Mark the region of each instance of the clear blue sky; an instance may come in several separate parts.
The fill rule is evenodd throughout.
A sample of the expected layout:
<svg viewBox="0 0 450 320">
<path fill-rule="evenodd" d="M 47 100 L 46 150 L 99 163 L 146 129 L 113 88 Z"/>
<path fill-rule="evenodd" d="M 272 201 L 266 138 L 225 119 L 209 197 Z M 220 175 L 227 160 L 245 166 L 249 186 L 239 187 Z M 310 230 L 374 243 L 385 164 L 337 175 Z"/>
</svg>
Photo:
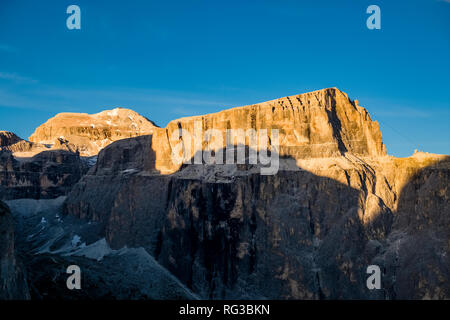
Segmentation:
<svg viewBox="0 0 450 320">
<path fill-rule="evenodd" d="M 32 0 L 0 0 L 0 130 L 10 130 L 26 138 L 42 123 L 58 112 L 83 112 L 94 113 L 119 106 L 133 109 L 162 126 L 178 117 L 208 113 L 235 106 L 244 105 L 328 87 L 336 86 L 361 103 L 380 124 L 388 153 L 397 156 L 408 156 L 416 149 L 450 155 L 450 0 L 370 0 L 253 1 L 247 0 L 160 0 L 156 1 Z M 72 3 L 81 7 L 81 30 L 67 30 L 66 25 L 66 7 Z M 368 30 L 366 26 L 366 7 L 375 3 L 381 7 L 381 30 Z"/>
</svg>

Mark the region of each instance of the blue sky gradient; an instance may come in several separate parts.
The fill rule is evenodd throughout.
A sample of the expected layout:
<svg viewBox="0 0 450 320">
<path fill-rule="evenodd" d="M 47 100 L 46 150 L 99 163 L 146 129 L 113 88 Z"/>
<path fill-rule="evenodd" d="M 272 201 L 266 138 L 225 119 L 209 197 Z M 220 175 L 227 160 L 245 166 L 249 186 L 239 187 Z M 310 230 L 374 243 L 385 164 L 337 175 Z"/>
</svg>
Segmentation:
<svg viewBox="0 0 450 320">
<path fill-rule="evenodd" d="M 264 1 L 204 0 L 155 1 L 59 0 L 50 1 L 0 0 L 0 130 L 8 130 L 26 138 L 41 124 L 59 112 L 81 112 L 94 113 L 119 106 L 133 109 L 162 126 L 179 117 L 209 113 L 236 106 L 245 105 L 329 87 L 338 87 L 360 102 L 380 124 L 388 153 L 397 156 L 410 156 L 415 149 L 450 155 L 450 2 L 442 0 L 381 1 L 347 0 Z M 67 30 L 66 25 L 66 9 L 71 3 L 81 7 L 81 30 Z M 381 30 L 369 30 L 366 26 L 366 7 L 376 3 L 381 9 Z"/>
</svg>

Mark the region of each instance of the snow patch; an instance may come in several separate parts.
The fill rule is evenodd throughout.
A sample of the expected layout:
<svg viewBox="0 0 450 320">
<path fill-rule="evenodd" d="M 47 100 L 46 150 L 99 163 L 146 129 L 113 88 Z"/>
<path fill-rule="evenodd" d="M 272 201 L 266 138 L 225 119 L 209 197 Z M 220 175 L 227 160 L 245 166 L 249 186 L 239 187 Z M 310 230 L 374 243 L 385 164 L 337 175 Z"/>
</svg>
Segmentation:
<svg viewBox="0 0 450 320">
<path fill-rule="evenodd" d="M 129 174 L 139 172 L 139 170 L 134 168 L 130 168 L 132 169 L 127 169 L 122 171 L 123 174 Z"/>
<path fill-rule="evenodd" d="M 115 251 L 111 249 L 107 243 L 105 238 L 103 238 L 99 240 L 98 241 L 91 244 L 83 247 L 75 251 L 66 254 L 66 256 L 82 256 L 91 259 L 95 260 L 100 261 L 106 256 L 111 254 Z"/>
<path fill-rule="evenodd" d="M 81 242 L 81 237 L 77 235 L 74 235 L 71 241 L 72 248 L 73 247 L 77 247 Z"/>
</svg>

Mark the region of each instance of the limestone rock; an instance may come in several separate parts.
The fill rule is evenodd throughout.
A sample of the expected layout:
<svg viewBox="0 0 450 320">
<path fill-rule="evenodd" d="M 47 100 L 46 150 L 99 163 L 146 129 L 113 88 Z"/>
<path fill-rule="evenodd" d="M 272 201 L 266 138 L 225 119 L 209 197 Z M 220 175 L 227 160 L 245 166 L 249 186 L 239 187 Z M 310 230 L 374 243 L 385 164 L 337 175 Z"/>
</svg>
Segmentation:
<svg viewBox="0 0 450 320">
<path fill-rule="evenodd" d="M 253 105 L 230 109 L 209 115 L 183 118 L 170 122 L 165 129 L 154 130 L 153 149 L 156 156 L 156 169 L 162 173 L 173 173 L 181 167 L 172 161 L 171 155 L 175 148 L 181 141 L 188 154 L 188 158 L 192 157 L 198 152 L 205 149 L 207 142 L 196 145 L 192 142 L 196 122 L 200 124 L 202 134 L 211 129 L 219 130 L 222 134 L 222 141 L 214 143 L 211 148 L 216 151 L 224 148 L 227 144 L 226 129 L 256 130 L 267 129 L 267 135 L 270 140 L 272 129 L 277 129 L 279 133 L 279 147 L 277 151 L 281 157 L 290 157 L 294 159 L 304 159 L 340 156 L 347 153 L 359 156 L 382 156 L 386 154 L 378 123 L 372 121 L 366 109 L 349 99 L 346 94 L 335 88 L 330 88 L 309 93 L 287 97 Z M 179 138 L 177 133 L 182 129 L 190 134 Z M 241 144 L 249 145 L 248 139 Z M 239 144 L 237 139 L 230 144 Z"/>
<path fill-rule="evenodd" d="M 23 139 L 18 137 L 18 136 L 11 132 L 5 131 L 0 131 L 0 147 L 2 147 L 9 146 L 18 142 Z"/>
<path fill-rule="evenodd" d="M 226 110 L 215 114 L 172 121 L 165 129 L 157 128 L 151 136 L 133 138 L 114 143 L 101 151 L 96 166 L 74 186 L 65 203 L 65 212 L 80 218 L 96 221 L 104 226 L 106 240 L 114 248 L 129 246 L 142 246 L 195 293 L 204 298 L 335 299 L 449 298 L 448 247 L 448 174 L 449 157 L 425 154 L 402 159 L 387 156 L 377 124 L 371 121 L 367 111 L 338 90 L 333 88 L 256 105 Z M 181 129 L 193 132 L 195 121 L 200 121 L 203 132 L 212 128 L 225 132 L 228 128 L 280 128 L 280 170 L 275 176 L 261 176 L 255 165 L 174 165 L 170 156 L 177 139 L 171 140 L 172 133 Z M 371 291 L 366 288 L 366 267 L 374 263 L 387 270 L 382 290 Z M 191 157 L 200 150 L 192 148 Z M 411 258 L 418 263 L 407 265 Z M 427 238 L 426 246 L 419 242 Z M 421 251 L 412 249 L 421 245 Z M 427 252 L 440 252 L 430 256 Z"/>
<path fill-rule="evenodd" d="M 233 128 L 246 130 L 252 128 L 257 130 L 266 129 L 278 129 L 280 136 L 280 156 L 292 156 L 297 159 L 304 158 L 314 158 L 338 156 L 346 152 L 362 156 L 380 156 L 386 154 L 378 124 L 372 121 L 367 110 L 350 100 L 348 96 L 337 88 L 329 88 L 304 94 L 296 95 L 248 106 L 235 108 L 208 115 L 184 118 L 172 121 L 167 127 L 169 138 L 173 130 L 183 129 L 193 132 L 194 121 L 201 121 L 203 131 L 210 129 L 217 129 L 223 131 Z"/>
<path fill-rule="evenodd" d="M 96 224 L 112 249 L 143 247 L 166 270 L 177 277 L 188 289 L 201 298 L 250 299 L 450 299 L 449 250 L 449 197 L 450 157 L 420 153 L 406 159 L 387 156 L 378 125 L 359 104 L 335 87 L 249 106 L 235 108 L 208 115 L 178 119 L 161 128 L 143 120 L 137 131 L 127 119 L 131 111 L 118 109 L 94 115 L 59 115 L 38 128 L 30 141 L 44 145 L 79 152 L 83 155 L 99 155 L 96 164 L 70 188 L 76 179 L 67 184 L 64 211 L 71 218 L 79 218 Z M 187 148 L 189 135 L 193 135 L 196 122 L 203 133 L 210 129 L 218 129 L 223 139 L 211 147 L 217 152 L 226 148 L 226 129 L 268 129 L 267 136 L 274 128 L 279 130 L 280 144 L 278 149 L 269 148 L 280 155 L 280 169 L 276 175 L 260 175 L 260 165 L 246 164 L 178 164 L 173 161 L 172 153 L 180 142 L 186 147 L 190 159 L 208 147 L 205 142 Z M 366 267 L 373 263 L 383 269 L 382 290 L 370 291 L 366 286 Z M 1 163 L 4 172 L 20 172 L 18 160 L 5 150 Z M 70 163 L 71 159 L 63 159 L 57 167 Z M 189 134 L 181 138 L 176 135 L 183 130 Z M 244 146 L 250 150 L 249 141 L 243 141 Z"/>
<path fill-rule="evenodd" d="M 92 156 L 97 155 L 99 151 L 111 143 L 118 140 L 143 135 L 152 134 L 156 126 L 150 121 L 132 110 L 119 108 L 94 114 L 66 113 L 61 113 L 50 119 L 36 130 L 28 139 L 32 142 L 53 146 L 59 144 L 67 145 L 74 151 L 78 151 L 81 156 Z"/>
<path fill-rule="evenodd" d="M 0 131 L 0 151 L 8 151 L 12 152 L 13 156 L 17 158 L 29 158 L 34 156 L 40 153 L 45 151 L 56 150 L 62 150 L 74 152 L 76 151 L 74 146 L 69 144 L 64 141 L 60 139 L 56 140 L 54 145 L 51 146 L 38 143 L 30 142 L 23 139 L 11 132 L 4 131 Z"/>
<path fill-rule="evenodd" d="M 0 151 L 0 199 L 6 200 L 24 198 L 54 198 L 66 194 L 77 181 L 86 173 L 89 168 L 85 161 L 80 158 L 78 154 L 62 150 L 43 151 L 30 158 L 16 159 L 11 151 Z"/>
<path fill-rule="evenodd" d="M 380 156 L 386 154 L 378 124 L 372 121 L 367 111 L 349 98 L 346 94 L 335 88 L 330 88 L 308 93 L 274 100 L 258 104 L 225 110 L 214 114 L 179 119 L 170 122 L 166 128 L 159 128 L 145 118 L 130 110 L 118 108 L 111 111 L 104 111 L 95 115 L 66 113 L 59 114 L 39 127 L 29 139 L 32 142 L 50 146 L 55 149 L 58 144 L 65 145 L 67 150 L 79 151 L 81 156 L 93 156 L 114 141 L 144 135 L 153 135 L 153 152 L 155 156 L 155 169 L 162 173 L 173 173 L 181 167 L 172 160 L 172 153 L 176 145 L 181 142 L 187 149 L 187 157 L 191 157 L 205 148 L 205 141 L 198 146 L 192 144 L 191 138 L 194 134 L 195 122 L 199 122 L 202 134 L 210 129 L 216 129 L 223 133 L 222 142 L 217 142 L 213 147 L 215 151 L 227 145 L 226 129 L 258 130 L 267 129 L 267 134 L 270 139 L 272 129 L 279 129 L 279 155 L 301 159 L 339 156 L 347 152 L 361 156 Z M 183 129 L 190 135 L 179 138 L 176 133 Z"/>
<path fill-rule="evenodd" d="M 205 298 L 342 299 L 429 298 L 449 298 L 447 262 L 448 246 L 448 189 L 449 158 L 435 164 L 436 168 L 427 166 L 402 165 L 406 172 L 415 171 L 436 187 L 427 188 L 431 193 L 417 194 L 414 187 L 405 186 L 400 193 L 395 192 L 383 172 L 371 172 L 349 164 L 344 170 L 337 165 L 327 169 L 327 176 L 319 176 L 306 170 L 281 170 L 276 176 L 261 176 L 257 173 L 242 171 L 226 180 L 223 176 L 213 181 L 206 178 L 199 170 L 196 177 L 190 170 L 190 165 L 173 175 L 161 175 L 144 171 L 142 166 L 120 164 L 122 170 L 94 169 L 75 186 L 65 203 L 66 212 L 84 219 L 96 221 L 105 226 L 105 236 L 112 247 L 143 246 L 165 267 L 196 293 Z M 367 291 L 365 267 L 374 263 L 387 269 L 388 275 L 383 281 L 384 290 Z M 419 202 L 427 204 L 428 208 L 406 209 L 401 203 L 411 204 Z M 408 265 L 409 259 L 424 259 L 428 253 L 438 252 L 421 263 Z M 410 280 L 420 273 L 420 288 Z M 102 190 L 102 202 L 97 201 L 99 196 L 94 190 Z M 418 219 L 426 219 L 435 223 L 419 223 Z M 417 234 L 416 225 L 422 226 L 423 232 Z M 337 163 L 346 159 L 335 159 Z"/>
</svg>

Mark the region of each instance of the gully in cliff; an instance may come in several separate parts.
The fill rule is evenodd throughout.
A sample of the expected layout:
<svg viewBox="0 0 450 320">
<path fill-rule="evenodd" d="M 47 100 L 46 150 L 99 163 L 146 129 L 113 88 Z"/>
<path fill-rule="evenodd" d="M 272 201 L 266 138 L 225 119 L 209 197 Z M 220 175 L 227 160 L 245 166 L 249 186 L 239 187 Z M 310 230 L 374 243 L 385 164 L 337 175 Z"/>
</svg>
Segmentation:
<svg viewBox="0 0 450 320">
<path fill-rule="evenodd" d="M 278 129 L 270 129 L 270 138 L 267 129 L 259 129 L 258 131 L 252 128 L 246 130 L 242 129 L 227 129 L 225 133 L 225 147 L 224 142 L 223 131 L 215 129 L 208 129 L 203 134 L 202 121 L 194 121 L 194 127 L 193 134 L 189 131 L 180 127 L 171 134 L 171 141 L 179 141 L 172 149 L 172 161 L 177 164 L 196 164 L 219 165 L 224 164 L 224 149 L 225 151 L 225 164 L 246 164 L 246 150 L 248 146 L 248 163 L 256 165 L 259 162 L 262 166 L 260 170 L 261 175 L 274 175 L 278 172 L 279 166 L 279 134 Z M 234 151 L 237 150 L 236 157 Z"/>
</svg>

